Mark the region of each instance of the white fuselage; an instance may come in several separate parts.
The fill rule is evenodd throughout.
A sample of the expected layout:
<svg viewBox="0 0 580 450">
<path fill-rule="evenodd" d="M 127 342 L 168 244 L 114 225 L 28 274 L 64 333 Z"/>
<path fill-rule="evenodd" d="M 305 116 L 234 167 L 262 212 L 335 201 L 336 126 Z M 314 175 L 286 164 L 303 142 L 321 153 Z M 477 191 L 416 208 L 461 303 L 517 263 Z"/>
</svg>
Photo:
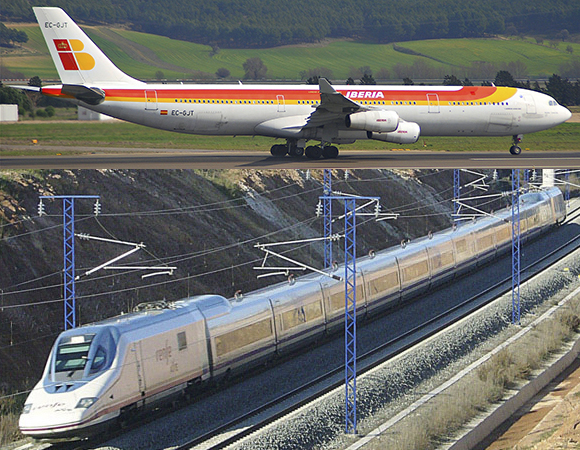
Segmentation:
<svg viewBox="0 0 580 450">
<path fill-rule="evenodd" d="M 106 95 L 102 103 L 94 106 L 84 105 L 93 110 L 121 119 L 151 127 L 184 133 L 214 135 L 262 135 L 287 138 L 318 139 L 322 137 L 322 128 L 302 128 L 320 102 L 319 86 L 301 85 L 193 85 L 144 84 L 138 87 L 101 86 Z M 364 108 L 395 111 L 403 121 L 418 123 L 422 136 L 508 136 L 541 131 L 562 123 L 570 117 L 570 112 L 547 95 L 523 89 L 495 87 L 473 87 L 335 86 L 336 90 Z M 335 126 L 333 140 L 366 139 L 366 131 L 349 129 L 340 121 Z M 50 93 L 46 87 L 43 92 Z"/>
</svg>

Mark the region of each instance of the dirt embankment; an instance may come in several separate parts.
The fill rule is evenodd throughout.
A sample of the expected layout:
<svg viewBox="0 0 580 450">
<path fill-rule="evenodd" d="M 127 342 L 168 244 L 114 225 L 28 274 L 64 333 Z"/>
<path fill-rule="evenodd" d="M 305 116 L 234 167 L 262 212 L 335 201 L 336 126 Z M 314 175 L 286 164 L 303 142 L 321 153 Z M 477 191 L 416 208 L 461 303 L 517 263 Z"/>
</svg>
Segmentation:
<svg viewBox="0 0 580 450">
<path fill-rule="evenodd" d="M 44 201 L 46 216 L 37 217 L 39 195 L 93 194 L 101 197 L 102 213 L 94 217 L 92 200 L 78 200 L 75 204 L 76 217 L 75 232 L 145 244 L 147 248 L 124 262 L 145 265 L 175 265 L 177 269 L 172 276 L 162 275 L 141 279 L 142 272 L 101 271 L 77 281 L 77 321 L 82 324 L 129 311 L 140 302 L 163 299 L 172 300 L 203 293 L 215 293 L 230 297 L 238 290 L 245 292 L 282 280 L 274 277 L 258 281 L 252 267 L 261 262 L 263 254 L 253 247 L 256 242 L 284 241 L 319 236 L 322 232 L 322 219 L 316 217 L 315 210 L 321 190 L 322 172 L 282 171 L 181 171 L 89 170 L 69 171 L 0 172 L 0 287 L 2 294 L 0 309 L 0 389 L 12 391 L 26 387 L 39 377 L 50 347 L 63 325 L 62 280 L 63 253 L 62 244 L 62 206 L 60 202 Z M 402 214 L 397 220 L 378 222 L 361 217 L 357 234 L 359 254 L 399 244 L 402 239 L 417 237 L 450 226 L 453 171 L 398 171 L 368 170 L 350 172 L 348 178 L 343 171 L 333 171 L 334 188 L 344 192 L 382 197 L 383 212 L 392 211 Z M 127 247 L 100 242 L 76 240 L 76 267 L 79 274 L 127 251 Z M 317 243 L 300 246 L 291 255 L 313 266 L 322 266 L 322 245 Z M 338 262 L 342 259 L 341 244 L 336 244 L 335 253 Z"/>
</svg>

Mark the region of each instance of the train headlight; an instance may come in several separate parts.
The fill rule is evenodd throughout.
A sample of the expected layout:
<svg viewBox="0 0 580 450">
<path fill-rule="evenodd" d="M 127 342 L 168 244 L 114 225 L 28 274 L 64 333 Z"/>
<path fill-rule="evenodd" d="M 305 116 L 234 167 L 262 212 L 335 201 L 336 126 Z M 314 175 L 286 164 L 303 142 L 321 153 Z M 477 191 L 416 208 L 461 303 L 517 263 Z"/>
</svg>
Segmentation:
<svg viewBox="0 0 580 450">
<path fill-rule="evenodd" d="M 75 408 L 88 408 L 94 404 L 96 402 L 97 398 L 82 398 L 77 404 Z"/>
<path fill-rule="evenodd" d="M 25 404 L 22 411 L 22 414 L 28 414 L 30 412 L 32 405 L 33 404 Z"/>
</svg>

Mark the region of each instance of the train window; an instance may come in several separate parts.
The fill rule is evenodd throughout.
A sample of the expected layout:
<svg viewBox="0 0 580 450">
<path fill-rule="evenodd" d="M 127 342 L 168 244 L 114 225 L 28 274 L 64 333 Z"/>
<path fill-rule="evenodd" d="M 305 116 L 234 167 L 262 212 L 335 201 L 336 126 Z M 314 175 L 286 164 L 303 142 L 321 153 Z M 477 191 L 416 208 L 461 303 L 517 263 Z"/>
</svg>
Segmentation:
<svg viewBox="0 0 580 450">
<path fill-rule="evenodd" d="M 60 372 L 83 370 L 87 362 L 90 345 L 95 334 L 90 335 L 74 336 L 65 339 L 58 345 L 56 356 L 55 371 Z"/>
<path fill-rule="evenodd" d="M 180 331 L 177 335 L 178 346 L 178 350 L 181 351 L 187 348 L 187 344 L 186 335 L 185 331 L 181 332 Z"/>
<path fill-rule="evenodd" d="M 453 264 L 454 261 L 453 256 L 453 252 L 449 250 L 450 251 L 445 251 L 434 255 L 431 259 L 432 269 L 438 269 L 447 267 Z"/>
<path fill-rule="evenodd" d="M 337 310 L 344 309 L 345 305 L 345 295 L 343 291 L 340 291 L 330 296 L 330 305 L 331 311 L 335 311 Z"/>
<path fill-rule="evenodd" d="M 299 325 L 316 319 L 322 316 L 322 304 L 318 301 L 301 307 L 290 310 L 281 314 L 282 318 L 283 329 L 287 330 L 288 329 Z"/>
<path fill-rule="evenodd" d="M 267 318 L 235 330 L 229 332 L 215 338 L 216 353 L 218 357 L 266 338 L 270 337 L 273 333 L 271 319 Z"/>
<path fill-rule="evenodd" d="M 345 306 L 345 294 L 343 290 L 340 291 L 333 294 L 329 297 L 329 303 L 330 311 L 332 312 L 340 310 L 344 310 Z M 357 282 L 356 293 L 357 299 L 360 299 L 360 291 L 360 286 Z"/>
<path fill-rule="evenodd" d="M 369 286 L 371 295 L 378 294 L 394 288 L 399 286 L 398 274 L 397 272 L 393 272 L 378 278 L 370 281 Z"/>
<path fill-rule="evenodd" d="M 509 226 L 504 226 L 498 231 L 497 236 L 497 237 L 500 242 L 504 242 L 510 239 L 511 239 L 511 227 Z"/>
<path fill-rule="evenodd" d="M 493 235 L 489 234 L 488 235 L 480 237 L 477 242 L 478 242 L 478 249 L 480 250 L 487 249 L 493 247 Z"/>
<path fill-rule="evenodd" d="M 406 281 L 411 280 L 416 278 L 420 278 L 428 275 L 428 264 L 427 259 L 416 263 L 404 268 L 402 271 L 403 275 L 403 279 Z"/>
<path fill-rule="evenodd" d="M 467 243 L 466 239 L 463 239 L 456 241 L 456 250 L 458 254 L 463 253 L 467 251 Z"/>
</svg>

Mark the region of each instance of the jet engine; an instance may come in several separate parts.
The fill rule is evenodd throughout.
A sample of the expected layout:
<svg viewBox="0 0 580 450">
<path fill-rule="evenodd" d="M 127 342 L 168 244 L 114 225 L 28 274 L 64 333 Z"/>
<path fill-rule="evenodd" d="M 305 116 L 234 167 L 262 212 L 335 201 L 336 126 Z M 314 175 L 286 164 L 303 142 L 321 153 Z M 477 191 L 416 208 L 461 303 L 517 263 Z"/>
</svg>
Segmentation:
<svg viewBox="0 0 580 450">
<path fill-rule="evenodd" d="M 388 133 L 397 130 L 399 122 L 399 117 L 397 113 L 393 111 L 380 110 L 360 112 L 350 114 L 345 117 L 345 124 L 347 128 L 350 128 L 372 132 Z"/>
<path fill-rule="evenodd" d="M 370 139 L 402 144 L 411 144 L 418 141 L 420 134 L 420 127 L 417 123 L 411 122 L 405 122 L 401 118 L 395 131 L 386 133 L 376 133 L 378 132 L 367 131 L 367 137 Z"/>
</svg>

